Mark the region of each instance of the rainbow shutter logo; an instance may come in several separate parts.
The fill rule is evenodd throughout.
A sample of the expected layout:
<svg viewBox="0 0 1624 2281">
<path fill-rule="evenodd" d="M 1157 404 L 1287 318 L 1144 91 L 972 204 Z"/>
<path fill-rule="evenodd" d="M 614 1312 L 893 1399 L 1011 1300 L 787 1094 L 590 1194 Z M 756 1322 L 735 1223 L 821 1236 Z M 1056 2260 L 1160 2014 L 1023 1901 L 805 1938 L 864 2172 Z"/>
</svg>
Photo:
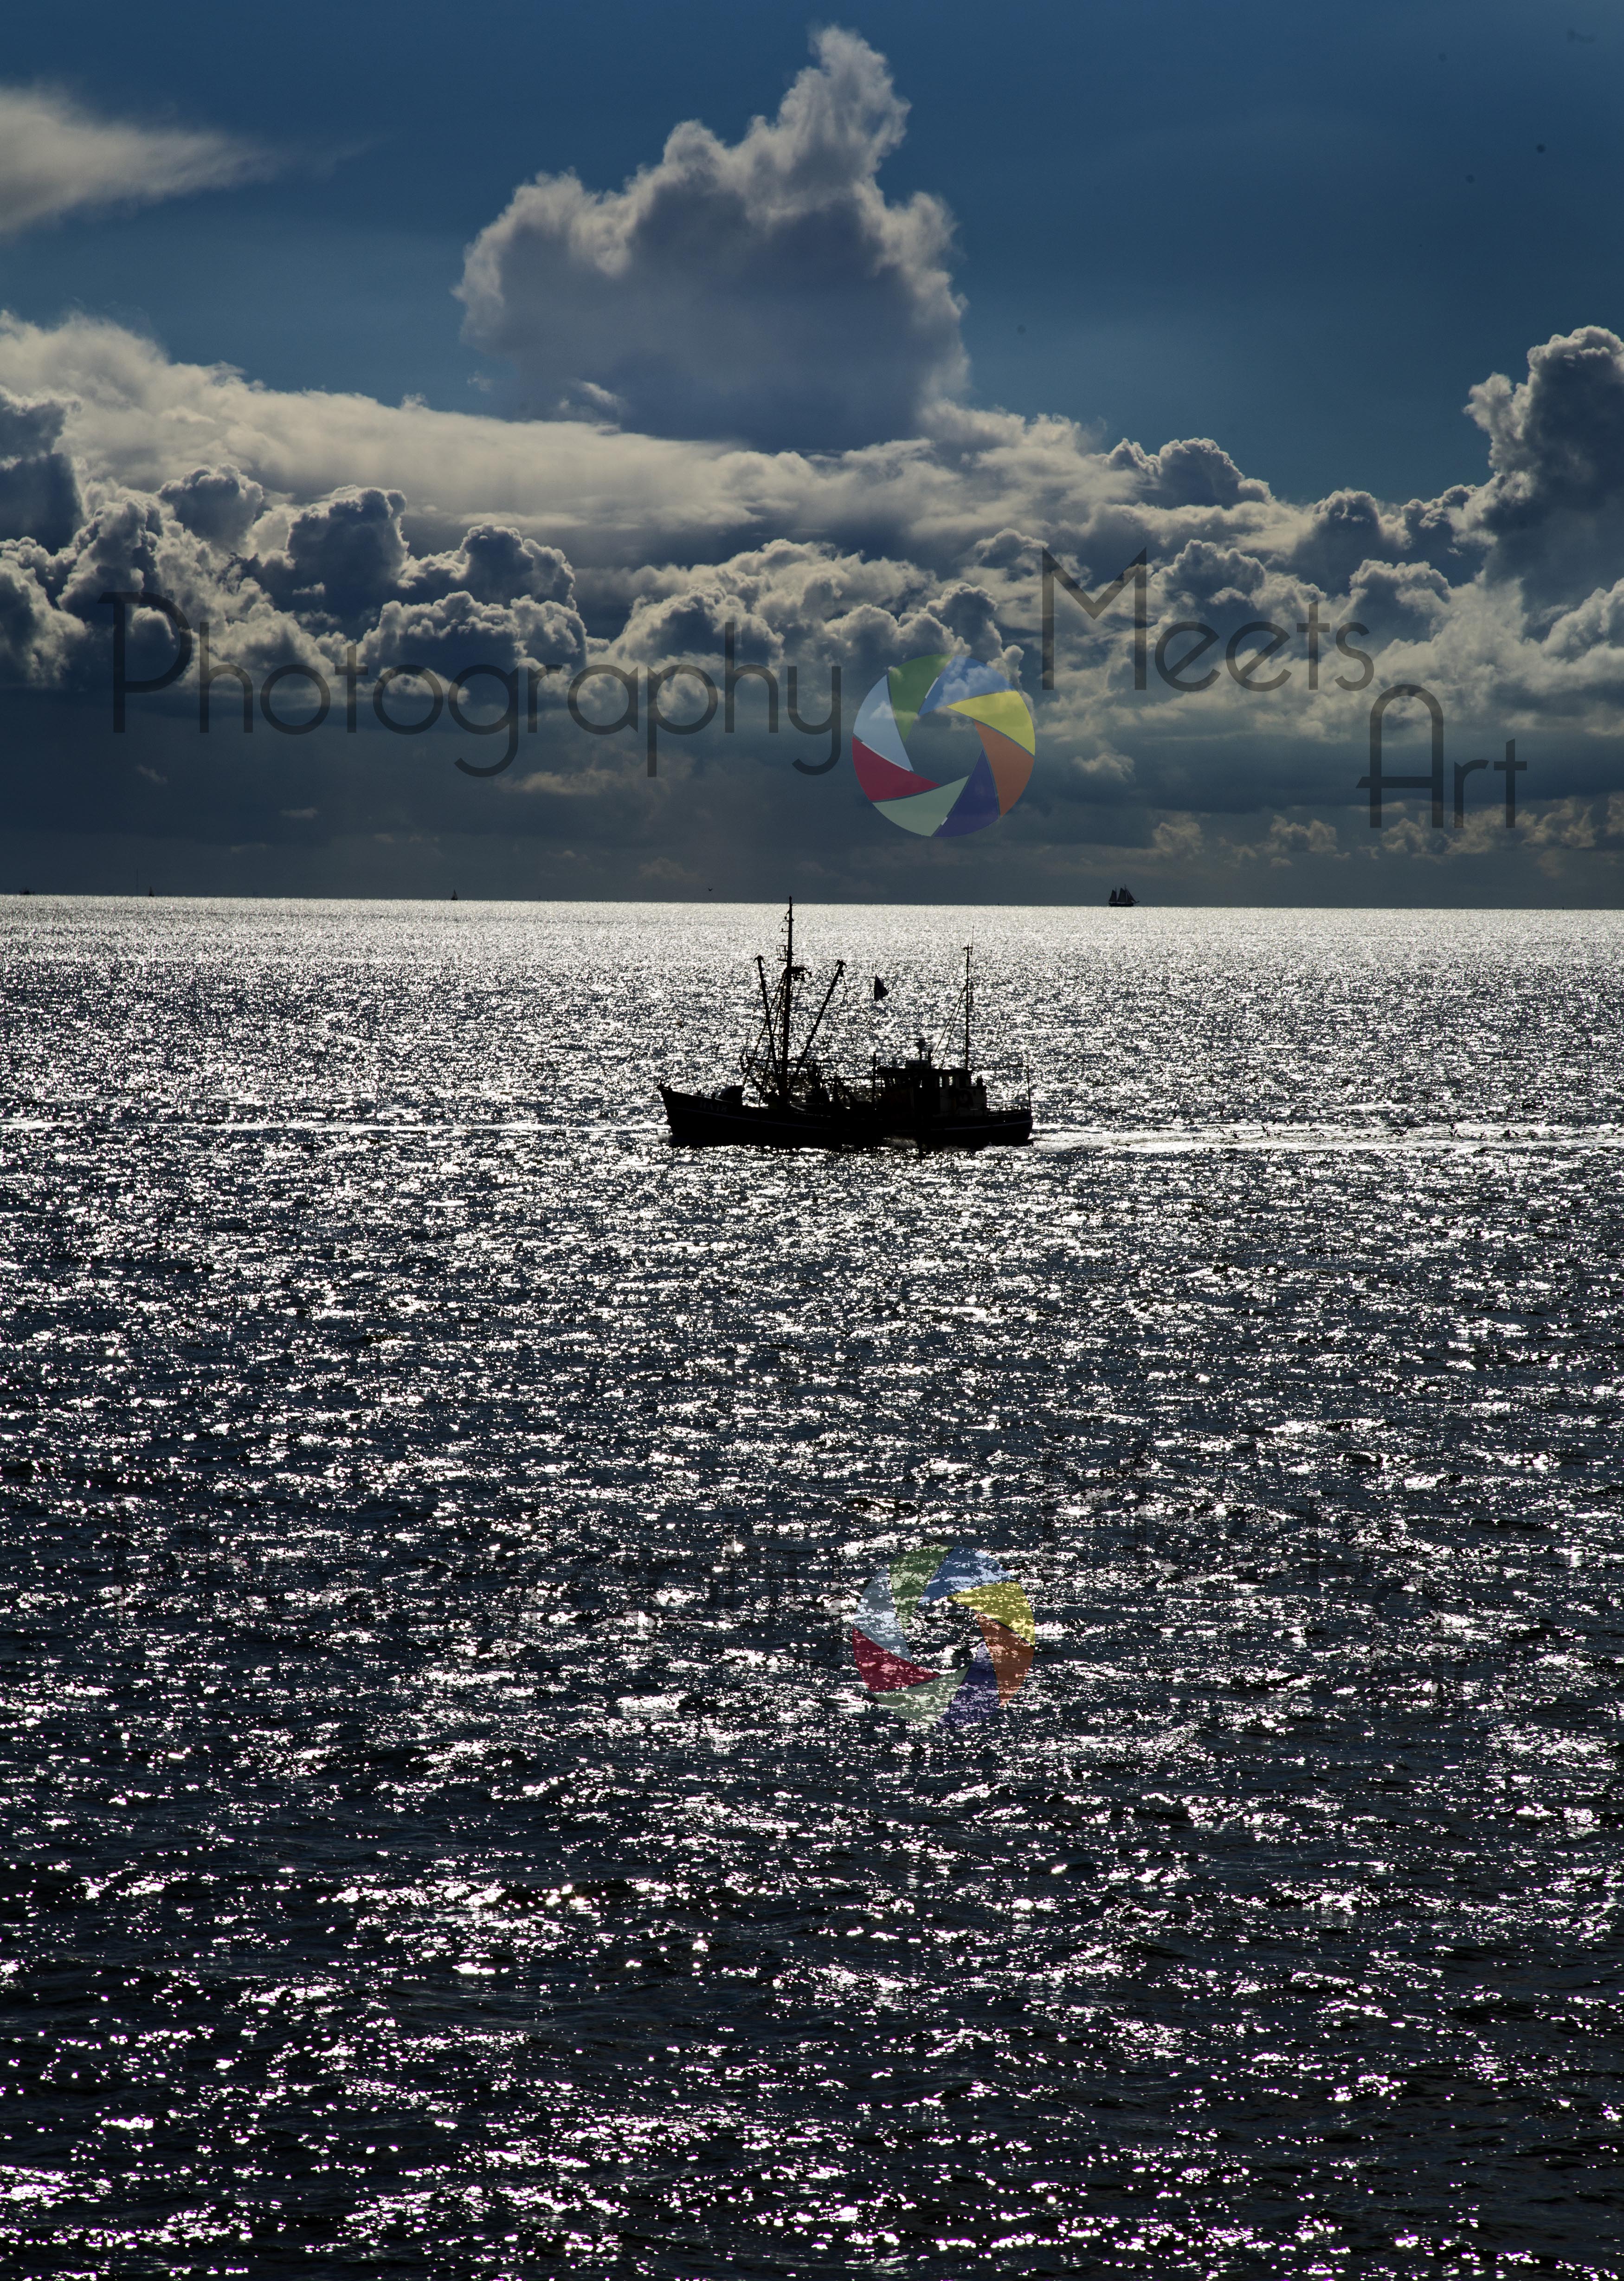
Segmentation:
<svg viewBox="0 0 1624 2281">
<path fill-rule="evenodd" d="M 1030 778 L 1036 748 L 1032 719 L 1025 698 L 1007 679 L 972 658 L 932 655 L 891 669 L 866 696 L 853 729 L 853 762 L 862 790 L 882 816 L 916 836 L 942 837 L 969 834 L 995 823 L 1017 802 Z M 968 773 L 929 772 L 916 765 L 918 723 L 938 713 L 966 718 L 978 729 L 981 752 Z"/>
<path fill-rule="evenodd" d="M 996 1558 L 971 1545 L 935 1544 L 913 1550 L 870 1578 L 853 1618 L 852 1647 L 860 1675 L 881 1708 L 919 1725 L 973 1723 L 992 1715 L 1019 1689 L 1032 1666 L 1036 1626 L 1024 1589 Z M 932 1629 L 921 1612 L 946 1601 L 973 1613 L 981 1635 L 968 1662 L 934 1669 L 921 1661 L 909 1631 L 923 1635 Z"/>
</svg>

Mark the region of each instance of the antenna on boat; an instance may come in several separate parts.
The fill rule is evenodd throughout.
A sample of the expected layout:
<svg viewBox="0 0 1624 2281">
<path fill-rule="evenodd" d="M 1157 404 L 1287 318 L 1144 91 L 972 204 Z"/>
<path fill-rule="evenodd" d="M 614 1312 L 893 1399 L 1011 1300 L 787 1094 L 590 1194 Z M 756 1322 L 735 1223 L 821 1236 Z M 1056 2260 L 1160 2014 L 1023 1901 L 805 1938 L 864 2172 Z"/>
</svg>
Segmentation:
<svg viewBox="0 0 1624 2281">
<path fill-rule="evenodd" d="M 773 1074 L 776 1025 L 772 1004 L 765 978 L 764 960 L 759 954 L 755 959 L 764 1015 L 762 1043 L 765 1052 L 769 1077 Z M 756 1050 L 752 1048 L 749 1060 L 754 1063 Z"/>
<path fill-rule="evenodd" d="M 829 1007 L 846 971 L 846 962 L 837 961 L 832 977 L 828 986 L 817 1013 L 808 1031 L 797 1059 L 793 1075 L 798 1075 L 806 1063 Z"/>
</svg>

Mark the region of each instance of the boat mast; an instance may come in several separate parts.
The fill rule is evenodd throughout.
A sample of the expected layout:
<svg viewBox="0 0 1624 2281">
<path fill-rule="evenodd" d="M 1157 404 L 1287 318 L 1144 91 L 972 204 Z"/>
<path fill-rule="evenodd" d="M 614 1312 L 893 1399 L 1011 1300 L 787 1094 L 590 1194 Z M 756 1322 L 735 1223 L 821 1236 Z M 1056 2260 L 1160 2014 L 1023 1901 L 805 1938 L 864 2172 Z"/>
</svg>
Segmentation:
<svg viewBox="0 0 1624 2281">
<path fill-rule="evenodd" d="M 791 1020 L 793 979 L 793 905 L 792 897 L 789 901 L 787 912 L 782 1017 L 782 1041 L 780 1057 L 781 1082 L 787 1088 L 789 1079 L 789 1058 L 791 1037 Z"/>
<path fill-rule="evenodd" d="M 971 1012 L 972 1009 L 971 946 L 967 946 L 963 993 L 964 1023 L 963 1066 L 968 1074 L 971 1068 Z"/>
</svg>

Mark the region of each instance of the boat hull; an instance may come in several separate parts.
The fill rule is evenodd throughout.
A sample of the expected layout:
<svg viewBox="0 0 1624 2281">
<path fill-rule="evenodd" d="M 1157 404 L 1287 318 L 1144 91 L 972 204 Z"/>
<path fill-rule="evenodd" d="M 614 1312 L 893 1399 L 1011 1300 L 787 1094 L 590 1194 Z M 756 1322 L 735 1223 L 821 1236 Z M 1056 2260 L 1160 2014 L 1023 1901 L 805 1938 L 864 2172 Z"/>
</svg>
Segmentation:
<svg viewBox="0 0 1624 2281">
<path fill-rule="evenodd" d="M 851 1118 L 719 1101 L 714 1096 L 687 1094 L 662 1086 L 661 1089 L 673 1141 L 687 1146 L 728 1145 L 834 1150 L 872 1145 L 878 1134 Z"/>
<path fill-rule="evenodd" d="M 747 1146 L 837 1151 L 872 1148 L 889 1142 L 915 1145 L 923 1152 L 976 1150 L 991 1146 L 1021 1146 L 1031 1142 L 1031 1110 L 1024 1108 L 970 1117 L 951 1117 L 903 1124 L 852 1109 L 826 1115 L 724 1101 L 712 1095 L 687 1094 L 663 1086 L 660 1088 L 673 1141 L 684 1146 Z"/>
</svg>

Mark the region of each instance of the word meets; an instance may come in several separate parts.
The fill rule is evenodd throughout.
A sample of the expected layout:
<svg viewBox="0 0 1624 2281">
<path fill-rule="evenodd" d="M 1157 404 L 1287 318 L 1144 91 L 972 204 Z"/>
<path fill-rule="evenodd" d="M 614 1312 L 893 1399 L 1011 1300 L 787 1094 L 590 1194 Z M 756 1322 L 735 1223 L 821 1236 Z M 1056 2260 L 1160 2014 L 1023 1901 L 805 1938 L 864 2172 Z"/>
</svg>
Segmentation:
<svg viewBox="0 0 1624 2281">
<path fill-rule="evenodd" d="M 1057 584 L 1095 622 L 1132 584 L 1134 688 L 1147 690 L 1150 657 L 1148 593 L 1148 565 L 1144 550 L 1096 596 L 1089 594 L 1046 547 L 1042 555 L 1041 616 L 1041 687 L 1047 691 L 1055 687 L 1055 591 Z M 1179 694 L 1200 693 L 1220 679 L 1218 665 L 1192 678 L 1193 669 L 1222 638 L 1218 630 L 1198 621 L 1177 621 L 1158 630 L 1153 659 L 1160 680 Z M 1280 688 L 1292 676 L 1288 665 L 1264 678 L 1259 676 L 1292 638 L 1290 630 L 1270 621 L 1250 621 L 1228 638 L 1224 662 L 1233 683 L 1249 692 L 1266 693 Z M 1307 637 L 1308 688 L 1320 689 L 1321 638 L 1332 636 L 1338 656 L 1362 668 L 1357 677 L 1334 675 L 1336 687 L 1349 693 L 1367 687 L 1375 677 L 1374 659 L 1349 642 L 1349 635 L 1368 635 L 1369 627 L 1350 619 L 1334 627 L 1321 616 L 1318 598 L 1309 602 L 1307 619 L 1295 622 L 1295 630 Z M 1172 657 L 1173 646 L 1190 635 L 1196 638 Z M 1252 646 L 1261 636 L 1272 637 L 1265 647 Z"/>
<path fill-rule="evenodd" d="M 1434 694 L 1418 684 L 1402 683 L 1381 692 L 1373 703 L 1370 718 L 1370 768 L 1357 787 L 1368 791 L 1370 827 L 1381 829 L 1383 793 L 1412 790 L 1430 791 L 1433 828 L 1444 828 L 1443 714 Z M 1047 691 L 1055 687 L 1055 590 L 1058 584 L 1094 622 L 1132 585 L 1134 688 L 1147 691 L 1151 654 L 1148 599 L 1148 563 L 1144 550 L 1096 594 L 1089 594 L 1046 547 L 1042 553 L 1041 685 Z M 1221 638 L 1218 630 L 1198 621 L 1178 621 L 1159 630 L 1154 645 L 1154 664 L 1161 681 L 1179 694 L 1199 693 L 1220 678 L 1217 665 L 1192 678 L 1193 669 Z M 1234 684 L 1252 693 L 1278 691 L 1292 676 L 1288 665 L 1265 677 L 1263 671 L 1291 640 L 1291 630 L 1269 621 L 1251 621 L 1231 636 L 1225 647 L 1225 664 Z M 1322 638 L 1331 636 L 1338 656 L 1360 669 L 1357 676 L 1334 675 L 1335 688 L 1352 694 L 1370 685 L 1375 676 L 1374 659 L 1349 641 L 1349 635 L 1369 635 L 1369 627 L 1351 619 L 1334 626 L 1323 617 L 1316 597 L 1295 630 L 1307 638 L 1307 688 L 1319 691 Z M 1384 721 L 1389 705 L 1404 698 L 1419 700 L 1431 719 L 1431 766 L 1426 776 L 1386 774 L 1383 754 Z M 1527 765 L 1515 758 L 1515 740 L 1507 740 L 1504 758 L 1492 766 L 1505 776 L 1505 825 L 1516 827 L 1516 777 Z M 1454 765 L 1454 829 L 1464 827 L 1465 781 L 1472 774 L 1490 765 L 1484 758 Z M 1174 644 L 1192 635 L 1195 638 L 1172 657 Z"/>
</svg>

